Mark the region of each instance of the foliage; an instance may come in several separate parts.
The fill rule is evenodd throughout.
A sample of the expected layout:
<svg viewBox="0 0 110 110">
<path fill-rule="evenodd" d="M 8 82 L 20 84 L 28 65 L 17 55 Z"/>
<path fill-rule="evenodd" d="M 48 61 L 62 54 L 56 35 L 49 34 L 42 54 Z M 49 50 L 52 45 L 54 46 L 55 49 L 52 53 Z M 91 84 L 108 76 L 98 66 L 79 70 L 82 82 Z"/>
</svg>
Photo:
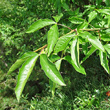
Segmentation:
<svg viewBox="0 0 110 110">
<path fill-rule="evenodd" d="M 49 25 L 53 25 L 48 32 L 47 39 L 47 45 L 44 46 L 32 52 L 32 56 L 30 53 L 26 53 L 19 59 L 15 62 L 9 70 L 8 73 L 9 74 L 22 65 L 22 66 L 19 71 L 16 88 L 15 89 L 16 96 L 19 102 L 19 100 L 25 85 L 28 79 L 38 57 L 40 56 L 40 64 L 46 75 L 53 83 L 50 83 L 50 86 L 52 86 L 53 95 L 54 97 L 55 88 L 54 84 L 57 84 L 63 86 L 67 85 L 65 84 L 61 75 L 59 71 L 62 60 L 65 60 L 72 64 L 76 71 L 86 75 L 86 74 L 85 70 L 81 64 L 82 63 L 92 54 L 96 51 L 100 58 L 100 60 L 101 64 L 108 74 L 109 74 L 109 67 L 108 63 L 109 53 L 109 43 L 109 29 L 110 9 L 106 7 L 106 10 L 105 8 L 101 9 L 94 6 L 89 6 L 85 11 L 81 13 L 78 10 L 76 13 L 77 16 L 73 15 L 69 16 L 69 18 L 68 18 L 70 22 L 76 25 L 75 29 L 74 27 L 71 28 L 62 24 L 58 23 L 61 18 L 63 16 L 62 14 L 52 17 L 56 20 L 55 21 L 47 19 L 41 19 L 36 22 L 30 26 L 26 33 L 32 33 L 36 31 Z M 58 28 L 59 25 L 67 28 L 71 31 L 70 32 L 65 34 L 65 35 L 60 36 Z M 82 54 L 86 55 L 85 56 L 81 61 L 80 59 L 80 55 Z M 36 51 L 41 50 L 39 54 L 35 54 L 34 52 L 38 52 Z M 105 39 L 104 35 L 105 36 L 107 37 Z M 80 50 L 81 47 L 81 52 Z"/>
<path fill-rule="evenodd" d="M 110 56 L 109 45 L 109 26 L 110 22 L 109 13 L 110 13 L 109 9 L 110 4 L 109 0 L 72 0 L 9 0 L 1 0 L 0 3 L 0 66 L 0 106 L 1 110 L 8 109 L 30 109 L 34 109 L 34 108 L 38 109 L 45 108 L 54 110 L 52 108 L 61 109 L 78 109 L 80 104 L 80 109 L 108 109 L 109 105 L 109 100 L 108 102 L 105 96 L 105 92 L 109 90 L 109 77 L 106 73 L 100 66 L 98 68 L 99 62 L 99 58 L 101 59 L 100 61 L 106 71 L 108 71 L 107 61 Z M 15 69 L 26 64 L 26 62 L 31 61 L 38 51 L 44 49 L 44 50 L 38 54 L 42 54 L 41 57 L 38 58 L 34 68 L 31 64 L 31 68 L 27 70 L 30 77 L 26 75 L 19 75 L 23 77 L 28 78 L 22 82 L 26 85 L 21 96 L 21 99 L 19 103 L 15 100 L 14 88 L 17 84 L 23 89 L 24 85 L 20 85 L 20 83 L 16 83 L 16 79 L 18 79 L 18 70 L 15 70 L 15 72 L 10 71 L 11 76 L 6 74 L 7 70 L 12 64 L 15 60 L 19 63 L 15 65 Z M 59 86 L 51 80 L 49 80 L 49 86 L 48 83 L 48 79 L 40 68 L 40 62 L 43 66 L 43 68 L 47 75 L 46 67 L 43 63 L 44 59 L 43 57 L 50 60 L 46 63 L 52 65 L 48 67 L 57 68 L 57 77 L 59 72 L 59 71 L 64 80 L 66 86 L 62 87 Z M 29 26 L 40 19 L 41 21 L 45 21 L 45 18 L 53 22 L 53 26 L 49 25 L 48 26 L 43 23 L 41 27 L 42 29 L 38 30 L 34 33 L 26 34 L 25 33 Z M 97 42 L 91 42 L 92 36 L 96 36 L 103 46 L 101 48 L 97 46 Z M 70 36 L 66 35 L 69 31 L 77 29 L 78 39 L 77 38 L 72 41 L 72 37 L 73 33 L 76 37 L 76 32 L 71 32 Z M 68 41 L 63 46 L 63 48 L 58 48 L 60 43 L 57 43 L 63 40 Z M 72 47 L 78 48 L 78 45 L 73 45 L 79 42 L 79 49 L 74 50 Z M 89 34 L 89 38 L 87 40 L 83 34 Z M 91 60 L 89 59 L 91 54 L 96 57 Z M 79 30 L 85 26 L 83 25 L 87 25 L 86 30 Z M 52 92 L 52 96 L 56 95 L 53 99 L 50 95 L 50 90 Z M 106 50 L 106 53 L 102 54 L 103 48 Z M 78 52 L 74 55 L 70 53 L 76 51 Z M 26 54 L 30 53 L 30 56 L 25 57 L 25 53 Z M 33 67 L 33 73 L 30 76 L 30 72 Z M 83 73 L 87 75 L 85 76 L 78 73 Z M 99 91 L 100 94 L 98 95 L 95 91 Z M 94 29 L 95 28 L 96 30 L 89 31 L 89 29 Z M 31 97 L 35 97 L 30 102 Z M 96 101 L 92 104 L 92 99 Z M 58 53 L 58 55 L 54 54 L 54 52 Z M 71 59 L 75 59 L 74 63 Z M 47 56 L 43 53 L 46 52 Z M 60 42 L 61 46 L 63 42 Z M 30 52 L 34 50 L 36 52 Z M 98 54 L 101 56 L 98 58 Z M 87 66 L 90 64 L 91 62 L 91 66 Z M 20 70 L 23 70 L 22 66 Z M 77 57 L 79 54 L 80 58 Z M 66 48 L 64 52 L 64 47 Z M 20 58 L 17 60 L 18 56 Z M 80 65 L 78 63 L 79 60 Z M 78 67 L 80 66 L 80 70 Z M 101 38 L 100 40 L 99 35 Z M 22 54 L 24 57 L 23 59 Z M 73 58 L 76 57 L 76 59 Z M 71 67 L 74 66 L 74 68 Z"/>
</svg>

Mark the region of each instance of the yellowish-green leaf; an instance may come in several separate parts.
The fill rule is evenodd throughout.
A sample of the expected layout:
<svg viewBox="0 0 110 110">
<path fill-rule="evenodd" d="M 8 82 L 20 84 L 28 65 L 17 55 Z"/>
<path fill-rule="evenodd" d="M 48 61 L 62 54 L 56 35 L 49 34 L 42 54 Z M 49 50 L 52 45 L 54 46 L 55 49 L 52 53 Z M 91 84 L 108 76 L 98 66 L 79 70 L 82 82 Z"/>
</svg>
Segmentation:
<svg viewBox="0 0 110 110">
<path fill-rule="evenodd" d="M 20 97 L 24 88 L 25 85 L 32 71 L 37 59 L 39 55 L 36 53 L 36 55 L 34 55 L 27 59 L 26 61 L 22 66 L 19 71 L 18 77 L 17 80 L 17 84 L 15 90 L 16 95 L 18 102 L 20 99 Z"/>
<path fill-rule="evenodd" d="M 56 24 L 54 25 L 50 28 L 50 29 L 48 33 L 48 47 L 47 45 L 48 51 L 48 56 L 50 56 L 50 55 L 53 50 L 56 43 L 57 42 L 59 33 L 58 32 L 58 28 Z"/>
<path fill-rule="evenodd" d="M 31 33 L 36 31 L 46 26 L 53 24 L 54 24 L 56 23 L 52 20 L 48 19 L 41 19 L 39 20 L 30 26 L 28 30 L 27 29 L 26 33 Z"/>
</svg>

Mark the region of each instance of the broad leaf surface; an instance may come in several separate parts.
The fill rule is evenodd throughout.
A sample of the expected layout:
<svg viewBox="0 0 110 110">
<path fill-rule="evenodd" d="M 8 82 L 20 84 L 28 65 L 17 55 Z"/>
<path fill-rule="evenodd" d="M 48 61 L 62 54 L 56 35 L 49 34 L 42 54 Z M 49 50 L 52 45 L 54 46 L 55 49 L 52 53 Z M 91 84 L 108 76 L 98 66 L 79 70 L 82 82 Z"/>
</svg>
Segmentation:
<svg viewBox="0 0 110 110">
<path fill-rule="evenodd" d="M 59 70 L 60 70 L 61 62 L 63 60 L 60 59 L 56 61 L 55 64 L 56 68 Z"/>
<path fill-rule="evenodd" d="M 55 16 L 51 16 L 55 19 L 56 23 L 57 21 L 58 23 L 61 18 L 62 16 L 63 18 L 63 14 L 61 12 L 60 15 Z"/>
<path fill-rule="evenodd" d="M 27 29 L 26 33 L 31 33 L 36 31 L 46 26 L 53 24 L 54 24 L 56 23 L 52 20 L 46 19 L 41 19 L 39 20 L 30 26 L 28 30 Z"/>
<path fill-rule="evenodd" d="M 88 51 L 86 55 L 81 62 L 81 64 L 91 55 L 96 51 L 96 48 L 92 46 L 90 50 Z"/>
<path fill-rule="evenodd" d="M 86 75 L 85 69 L 80 65 L 80 68 L 79 68 L 75 65 L 73 60 L 72 60 L 71 56 L 68 55 L 66 56 L 62 59 L 67 60 L 71 65 L 72 63 L 72 65 L 75 69 L 77 72 L 81 73 Z"/>
<path fill-rule="evenodd" d="M 96 11 L 92 11 L 88 16 L 89 16 L 89 21 L 88 19 L 89 23 L 97 16 L 97 12 Z"/>
<path fill-rule="evenodd" d="M 105 44 L 104 47 L 106 51 L 110 54 L 110 44 Z"/>
<path fill-rule="evenodd" d="M 77 38 L 73 39 L 71 47 L 71 57 L 75 65 L 79 68 L 79 46 Z"/>
<path fill-rule="evenodd" d="M 101 51 L 99 53 L 101 64 L 106 71 L 108 73 L 109 73 L 109 69 L 107 57 L 107 54 Z"/>
<path fill-rule="evenodd" d="M 74 34 L 69 34 L 65 35 L 59 38 L 59 39 L 55 47 L 54 52 L 56 53 L 65 49 L 71 39 L 71 38 L 75 36 Z"/>
<path fill-rule="evenodd" d="M 49 57 L 49 58 L 52 62 L 56 62 L 55 61 L 60 59 L 61 58 L 57 55 L 51 54 Z"/>
<path fill-rule="evenodd" d="M 88 43 L 86 42 L 84 43 L 82 43 L 82 50 L 85 55 L 87 54 L 88 50 Z"/>
<path fill-rule="evenodd" d="M 57 42 L 59 33 L 58 32 L 58 28 L 56 24 L 54 25 L 50 28 L 50 29 L 48 33 L 48 47 L 47 45 L 48 51 L 48 57 L 50 55 L 53 50 L 56 43 Z"/>
<path fill-rule="evenodd" d="M 61 75 L 54 64 L 48 60 L 47 56 L 45 55 L 47 54 L 41 54 L 40 57 L 40 63 L 42 67 L 42 68 L 49 79 L 51 79 L 53 82 L 58 84 L 62 86 L 65 86 L 65 84 Z"/>
<path fill-rule="evenodd" d="M 69 20 L 70 21 L 75 24 L 80 24 L 84 22 L 84 19 L 79 18 L 72 16 L 74 17 L 70 17 Z"/>
<path fill-rule="evenodd" d="M 36 55 L 36 53 L 34 52 L 26 52 L 28 53 L 24 53 L 24 55 L 13 64 L 10 68 L 8 72 L 8 74 L 9 74 L 18 68 L 30 57 L 34 55 Z"/>
<path fill-rule="evenodd" d="M 16 95 L 18 102 L 19 100 L 25 85 L 32 71 L 37 59 L 39 55 L 37 54 L 33 56 L 26 60 L 26 61 L 22 66 L 19 71 L 18 77 L 17 80 L 17 84 L 15 90 Z"/>
<path fill-rule="evenodd" d="M 90 42 L 91 42 L 94 47 L 104 52 L 105 51 L 103 46 L 97 37 L 93 36 L 88 32 L 82 32 L 84 33 L 80 33 L 79 35 L 84 38 L 88 40 Z"/>
<path fill-rule="evenodd" d="M 101 35 L 101 40 L 106 41 L 110 41 L 110 34 L 103 34 L 105 35 Z"/>
</svg>

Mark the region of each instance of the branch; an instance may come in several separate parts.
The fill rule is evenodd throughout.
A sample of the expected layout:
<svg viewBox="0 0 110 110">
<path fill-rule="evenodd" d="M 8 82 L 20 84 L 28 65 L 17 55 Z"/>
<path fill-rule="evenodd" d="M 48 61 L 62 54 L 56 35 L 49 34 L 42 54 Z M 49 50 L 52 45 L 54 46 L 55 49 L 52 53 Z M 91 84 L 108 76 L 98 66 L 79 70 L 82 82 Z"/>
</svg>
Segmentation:
<svg viewBox="0 0 110 110">
<path fill-rule="evenodd" d="M 40 50 L 45 48 L 46 46 L 47 48 L 47 44 L 45 45 L 44 46 L 39 48 L 40 49 L 38 49 L 33 52 L 36 52 Z"/>
</svg>

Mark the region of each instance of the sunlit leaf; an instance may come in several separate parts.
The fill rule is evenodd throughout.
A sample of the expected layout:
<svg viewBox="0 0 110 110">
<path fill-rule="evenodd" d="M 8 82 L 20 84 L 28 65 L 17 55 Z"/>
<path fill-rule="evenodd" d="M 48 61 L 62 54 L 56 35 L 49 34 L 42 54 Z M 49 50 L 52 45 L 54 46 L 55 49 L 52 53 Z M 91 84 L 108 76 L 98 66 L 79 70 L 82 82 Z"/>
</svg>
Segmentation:
<svg viewBox="0 0 110 110">
<path fill-rule="evenodd" d="M 63 59 L 68 61 L 75 69 L 77 72 L 81 73 L 86 75 L 85 69 L 80 65 L 80 68 L 79 68 L 75 65 L 73 60 L 72 60 L 71 56 L 68 55 L 63 58 Z"/>
<path fill-rule="evenodd" d="M 48 60 L 47 56 L 45 55 L 47 54 L 41 54 L 40 57 L 40 63 L 42 67 L 42 68 L 49 79 L 51 79 L 53 82 L 58 84 L 62 86 L 65 86 L 65 84 L 61 75 L 54 64 Z"/>
<path fill-rule="evenodd" d="M 36 31 L 46 26 L 53 24 L 54 24 L 56 23 L 52 20 L 46 19 L 41 19 L 39 20 L 30 26 L 28 30 L 27 29 L 26 33 L 31 33 Z"/>
<path fill-rule="evenodd" d="M 37 59 L 39 55 L 37 54 L 30 57 L 30 58 L 26 60 L 26 61 L 22 66 L 19 71 L 18 77 L 17 80 L 17 84 L 15 90 L 16 95 L 18 102 L 20 99 L 20 97 L 24 88 L 25 85 L 32 71 Z"/>
<path fill-rule="evenodd" d="M 104 47 L 106 51 L 110 54 L 110 44 L 105 44 Z"/>
<path fill-rule="evenodd" d="M 91 36 L 93 35 L 88 32 L 83 32 L 79 34 L 80 36 L 86 39 L 90 42 L 91 42 L 94 47 L 104 52 L 105 51 L 103 46 L 99 40 L 96 36 Z"/>
<path fill-rule="evenodd" d="M 71 39 L 71 38 L 75 36 L 75 34 L 69 34 L 65 35 L 59 38 L 59 39 L 55 47 L 54 52 L 56 53 L 65 49 Z"/>
<path fill-rule="evenodd" d="M 75 65 L 79 68 L 79 46 L 77 38 L 73 39 L 71 47 L 71 57 Z"/>
<path fill-rule="evenodd" d="M 106 71 L 108 74 L 109 72 L 109 68 L 108 63 L 107 54 L 101 51 L 99 53 L 101 64 Z"/>
<path fill-rule="evenodd" d="M 96 10 L 100 13 L 104 13 L 105 14 L 110 15 L 110 9 L 98 9 Z"/>
<path fill-rule="evenodd" d="M 56 22 L 60 22 L 58 21 L 62 18 L 60 17 L 63 17 L 63 14 L 61 12 L 60 15 L 52 16 L 55 20 Z"/>
<path fill-rule="evenodd" d="M 36 53 L 34 52 L 28 52 L 26 53 L 19 59 L 11 66 L 8 72 L 9 75 L 11 73 L 18 68 L 30 57 L 34 55 L 36 55 Z"/>
<path fill-rule="evenodd" d="M 61 62 L 63 60 L 60 59 L 56 61 L 55 64 L 56 68 L 59 70 L 60 70 Z"/>
<path fill-rule="evenodd" d="M 101 35 L 101 40 L 106 41 L 110 41 L 110 35 L 108 34 L 103 34 L 105 35 Z"/>
<path fill-rule="evenodd" d="M 93 12 L 89 12 L 91 13 L 87 16 L 89 16 L 89 21 L 88 19 L 89 23 L 97 16 L 97 12 L 95 11 L 91 11 Z"/>
<path fill-rule="evenodd" d="M 48 57 L 50 55 L 53 50 L 56 43 L 57 42 L 59 33 L 58 32 L 58 28 L 56 24 L 55 25 L 51 27 L 48 33 L 48 47 L 47 45 L 48 51 Z"/>
</svg>

